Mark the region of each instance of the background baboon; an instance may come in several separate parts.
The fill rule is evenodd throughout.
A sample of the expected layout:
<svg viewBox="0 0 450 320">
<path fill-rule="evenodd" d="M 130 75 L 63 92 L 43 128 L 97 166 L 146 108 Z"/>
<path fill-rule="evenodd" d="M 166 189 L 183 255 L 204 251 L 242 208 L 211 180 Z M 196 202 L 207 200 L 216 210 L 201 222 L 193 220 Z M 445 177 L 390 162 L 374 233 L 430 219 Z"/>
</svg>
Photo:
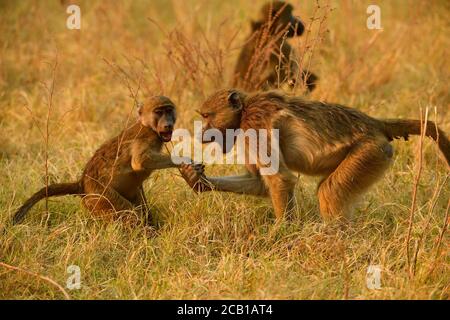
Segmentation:
<svg viewBox="0 0 450 320">
<path fill-rule="evenodd" d="M 234 86 L 242 89 L 251 91 L 259 89 L 267 89 L 276 87 L 285 83 L 293 87 L 296 81 L 300 81 L 304 82 L 308 91 L 312 91 L 315 87 L 317 76 L 307 70 L 299 70 L 298 65 L 299 60 L 296 56 L 295 50 L 288 44 L 284 37 L 290 38 L 303 35 L 304 30 L 304 26 L 302 22 L 298 17 L 294 17 L 292 13 L 293 9 L 292 5 L 282 1 L 270 1 L 261 8 L 260 16 L 257 21 L 252 22 L 252 32 L 240 54 L 235 68 L 234 81 Z"/>
<path fill-rule="evenodd" d="M 407 139 L 409 134 L 416 135 L 421 134 L 421 122 L 417 120 L 383 120 L 373 118 L 357 110 L 340 105 L 304 100 L 297 97 L 288 97 L 276 92 L 248 94 L 235 90 L 222 90 L 214 94 L 203 103 L 200 112 L 203 118 L 205 130 L 213 127 L 224 133 L 226 129 L 279 129 L 279 171 L 276 175 L 259 175 L 260 165 L 247 165 L 248 175 L 229 177 L 204 177 L 200 169 L 189 166 L 183 166 L 182 171 L 189 184 L 200 191 L 217 190 L 256 195 L 270 195 L 277 219 L 282 218 L 285 211 L 289 211 L 293 204 L 293 194 L 296 178 L 292 171 L 324 177 L 317 188 L 321 215 L 327 220 L 348 217 L 350 206 L 357 196 L 378 180 L 390 164 L 393 153 L 393 149 L 389 142 L 395 138 L 403 137 Z M 450 164 L 450 142 L 443 132 L 433 122 L 428 121 L 425 134 L 437 142 L 449 166 Z M 231 146 L 225 145 L 223 150 L 229 150 Z"/>
<path fill-rule="evenodd" d="M 92 213 L 103 218 L 116 218 L 120 216 L 115 213 L 121 211 L 137 209 L 146 214 L 147 205 L 142 184 L 154 170 L 174 167 L 178 166 L 171 161 L 170 156 L 161 153 L 162 144 L 171 140 L 172 133 L 176 118 L 175 105 L 169 98 L 162 96 L 156 96 L 147 99 L 144 103 L 138 106 L 139 120 L 133 125 L 123 131 L 117 136 L 104 143 L 95 153 L 87 164 L 79 181 L 72 183 L 56 183 L 43 188 L 29 198 L 15 214 L 13 220 L 14 224 L 21 222 L 31 207 L 40 200 L 46 197 L 68 195 L 83 195 L 83 205 Z"/>
</svg>

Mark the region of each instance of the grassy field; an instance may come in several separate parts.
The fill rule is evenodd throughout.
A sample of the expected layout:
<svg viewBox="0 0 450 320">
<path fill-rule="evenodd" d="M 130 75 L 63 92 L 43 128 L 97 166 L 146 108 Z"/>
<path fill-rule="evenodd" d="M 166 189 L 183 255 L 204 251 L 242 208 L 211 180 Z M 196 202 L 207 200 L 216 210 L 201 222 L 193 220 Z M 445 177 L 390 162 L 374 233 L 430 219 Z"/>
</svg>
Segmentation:
<svg viewBox="0 0 450 320">
<path fill-rule="evenodd" d="M 394 142 L 395 160 L 384 178 L 362 198 L 356 213 L 357 219 L 345 232 L 323 224 L 319 216 L 315 193 L 317 179 L 300 176 L 296 192 L 298 206 L 293 222 L 275 226 L 271 203 L 266 199 L 215 192 L 196 196 L 174 170 L 159 171 L 146 182 L 145 187 L 157 227 L 153 232 L 95 220 L 81 208 L 80 198 L 68 197 L 49 199 L 47 213 L 44 200 L 32 210 L 22 225 L 9 226 L 11 215 L 25 199 L 45 184 L 46 178 L 51 182 L 75 181 L 92 153 L 101 143 L 121 130 L 130 114 L 134 118 L 133 101 L 129 92 L 140 87 L 139 94 L 163 94 L 171 97 L 179 107 L 178 127 L 191 128 L 196 109 L 213 90 L 227 87 L 240 48 L 249 32 L 249 21 L 265 1 L 162 1 L 79 1 L 82 15 L 81 30 L 67 30 L 66 25 L 67 13 L 59 1 L 0 1 L 0 229 L 6 229 L 0 240 L 0 299 L 60 299 L 66 297 L 56 283 L 65 288 L 69 265 L 78 265 L 81 271 L 81 289 L 64 291 L 74 299 L 449 299 L 450 276 L 447 226 L 450 191 L 449 174 L 435 144 L 427 140 L 422 141 L 423 160 L 420 166 L 420 138 Z M 449 1 L 318 1 L 295 1 L 296 12 L 310 27 L 307 35 L 291 41 L 321 80 L 311 98 L 352 106 L 377 117 L 419 118 L 422 110 L 429 109 L 429 117 L 450 134 Z M 374 2 L 380 6 L 383 31 L 368 30 L 366 7 Z M 369 290 L 365 283 L 369 265 L 381 265 L 381 289 Z M 218 175 L 241 172 L 241 166 L 207 166 L 207 174 Z"/>
</svg>

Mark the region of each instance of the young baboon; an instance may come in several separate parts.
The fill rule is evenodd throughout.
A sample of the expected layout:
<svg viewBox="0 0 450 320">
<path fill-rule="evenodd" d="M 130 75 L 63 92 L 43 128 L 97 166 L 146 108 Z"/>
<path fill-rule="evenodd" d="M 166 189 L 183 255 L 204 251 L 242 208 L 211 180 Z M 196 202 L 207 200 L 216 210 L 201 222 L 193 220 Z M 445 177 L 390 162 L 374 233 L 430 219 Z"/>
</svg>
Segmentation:
<svg viewBox="0 0 450 320">
<path fill-rule="evenodd" d="M 393 151 L 390 141 L 402 137 L 406 140 L 409 135 L 418 135 L 422 132 L 420 120 L 375 119 L 355 109 L 335 104 L 304 100 L 298 97 L 290 97 L 273 91 L 250 94 L 235 90 L 221 90 L 209 97 L 199 111 L 203 118 L 204 130 L 215 128 L 225 134 L 225 129 L 279 129 L 279 171 L 272 175 L 260 175 L 261 165 L 259 159 L 253 165 L 246 159 L 247 175 L 227 177 L 207 177 L 203 175 L 202 170 L 188 165 L 182 166 L 182 173 L 192 188 L 199 191 L 219 190 L 252 195 L 271 196 L 276 217 L 280 219 L 292 209 L 294 188 L 297 179 L 292 171 L 310 175 L 323 177 L 318 187 L 318 193 L 320 212 L 325 220 L 331 220 L 349 217 L 350 207 L 355 199 L 359 195 L 380 178 L 391 162 Z M 425 134 L 436 141 L 449 167 L 450 163 L 450 142 L 444 133 L 433 122 L 428 121 Z M 223 149 L 226 153 L 233 146 L 225 145 Z M 247 140 L 246 151 L 249 149 Z"/>
<path fill-rule="evenodd" d="M 83 196 L 83 205 L 96 216 L 108 219 L 124 218 L 133 221 L 131 215 L 121 215 L 120 211 L 137 209 L 143 214 L 147 214 L 146 209 L 147 205 L 142 184 L 154 170 L 176 167 L 169 156 L 161 153 L 162 144 L 171 140 L 172 133 L 176 118 L 175 104 L 168 98 L 163 96 L 149 97 L 143 104 L 138 105 L 138 121 L 102 145 L 88 162 L 79 181 L 72 183 L 56 183 L 43 188 L 36 193 L 23 204 L 15 214 L 13 218 L 13 224 L 20 223 L 32 206 L 40 200 L 46 197 L 68 195 L 78 195 Z"/>
<path fill-rule="evenodd" d="M 306 70 L 299 70 L 298 66 L 299 60 L 294 49 L 290 46 L 285 37 L 290 38 L 303 35 L 304 30 L 304 26 L 300 18 L 292 16 L 293 6 L 283 1 L 270 1 L 262 7 L 260 17 L 256 22 L 252 21 L 252 32 L 240 54 L 235 68 L 234 79 L 234 86 L 246 90 L 251 91 L 261 89 L 266 90 L 286 83 L 290 86 L 295 86 L 297 81 L 301 81 L 305 84 L 308 91 L 312 91 L 315 87 L 317 80 L 317 76 Z"/>
</svg>

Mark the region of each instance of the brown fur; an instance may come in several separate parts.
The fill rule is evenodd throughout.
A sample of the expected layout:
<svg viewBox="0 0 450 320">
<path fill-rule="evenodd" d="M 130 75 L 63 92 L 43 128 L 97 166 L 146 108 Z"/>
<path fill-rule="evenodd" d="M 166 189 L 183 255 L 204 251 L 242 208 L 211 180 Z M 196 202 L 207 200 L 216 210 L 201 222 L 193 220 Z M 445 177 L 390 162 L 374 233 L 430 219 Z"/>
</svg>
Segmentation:
<svg viewBox="0 0 450 320">
<path fill-rule="evenodd" d="M 53 184 L 43 188 L 32 196 L 14 215 L 13 222 L 18 223 L 22 221 L 27 213 L 35 203 L 46 197 L 67 195 L 67 194 L 83 196 L 83 204 L 95 216 L 109 219 L 124 218 L 131 221 L 135 219 L 134 215 L 122 215 L 119 211 L 130 211 L 136 208 L 145 214 L 147 206 L 142 184 L 154 170 L 173 167 L 177 167 L 172 162 L 169 155 L 162 154 L 161 149 L 164 141 L 170 140 L 172 130 L 176 120 L 175 105 L 167 97 L 157 96 L 148 99 L 145 103 L 138 108 L 139 116 L 138 122 L 123 131 L 117 136 L 104 143 L 95 153 L 86 165 L 80 180 L 74 183 L 63 183 Z"/>
<path fill-rule="evenodd" d="M 277 218 L 282 218 L 285 212 L 292 210 L 293 200 L 293 190 L 297 179 L 293 172 L 324 177 L 318 188 L 318 195 L 321 215 L 327 220 L 347 217 L 355 199 L 380 178 L 391 162 L 393 150 L 389 142 L 395 138 L 417 135 L 421 133 L 421 123 L 417 120 L 383 120 L 373 118 L 357 110 L 340 105 L 304 100 L 298 97 L 291 97 L 275 92 L 268 92 L 248 94 L 235 90 L 222 90 L 212 95 L 203 105 L 200 111 L 204 119 L 205 129 L 215 127 L 223 132 L 227 129 L 279 129 L 280 163 L 278 173 L 274 175 L 260 176 L 258 165 L 247 165 L 248 174 L 243 176 L 229 177 L 204 177 L 201 181 L 202 172 L 190 166 L 184 166 L 182 170 L 191 186 L 196 184 L 198 191 L 218 190 L 257 195 L 270 195 Z M 427 125 L 426 135 L 438 141 L 439 148 L 450 166 L 450 143 L 443 131 L 430 121 Z M 229 150 L 231 146 L 225 146 L 225 150 Z"/>
<path fill-rule="evenodd" d="M 302 81 L 306 86 L 309 91 L 313 90 L 317 81 L 317 76 L 310 72 L 303 70 L 299 70 L 297 65 L 299 60 L 295 51 L 284 38 L 285 36 L 290 37 L 300 36 L 304 30 L 304 26 L 301 20 L 293 16 L 292 12 L 294 7 L 290 4 L 282 1 L 270 1 L 262 7 L 259 20 L 252 22 L 252 32 L 242 49 L 235 68 L 234 86 L 246 90 L 268 89 L 277 87 L 286 83 L 291 86 L 299 85 L 295 81 Z"/>
</svg>

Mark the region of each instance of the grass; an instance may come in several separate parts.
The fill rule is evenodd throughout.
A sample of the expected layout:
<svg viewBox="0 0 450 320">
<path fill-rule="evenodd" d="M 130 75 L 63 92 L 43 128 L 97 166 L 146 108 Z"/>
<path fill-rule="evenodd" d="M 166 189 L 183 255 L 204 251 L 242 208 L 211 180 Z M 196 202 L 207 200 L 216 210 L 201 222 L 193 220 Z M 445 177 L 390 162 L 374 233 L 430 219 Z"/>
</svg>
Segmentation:
<svg viewBox="0 0 450 320">
<path fill-rule="evenodd" d="M 179 106 L 179 127 L 191 128 L 196 115 L 194 111 L 209 93 L 227 86 L 240 47 L 249 31 L 249 20 L 256 15 L 252 1 L 81 1 L 82 31 L 65 29 L 67 14 L 58 1 L 0 2 L 0 229 L 7 228 L 0 241 L 0 261 L 21 270 L 0 266 L 0 299 L 61 299 L 65 296 L 48 278 L 65 288 L 68 265 L 79 265 L 81 272 L 81 290 L 66 290 L 72 299 L 229 299 L 448 299 L 450 279 L 447 224 L 450 193 L 448 173 L 433 141 L 423 140 L 423 160 L 419 171 L 419 138 L 393 142 L 396 153 L 394 163 L 382 180 L 361 199 L 355 222 L 345 232 L 323 224 L 319 216 L 315 193 L 317 179 L 300 177 L 297 189 L 298 209 L 293 223 L 276 226 L 269 200 L 221 193 L 194 194 L 173 169 L 157 172 L 144 185 L 158 226 L 151 235 L 140 228 L 132 229 L 120 224 L 96 221 L 81 208 L 79 199 L 71 197 L 49 199 L 47 214 L 44 200 L 31 211 L 24 224 L 11 227 L 9 221 L 12 214 L 26 198 L 49 181 L 75 181 L 94 150 L 109 137 L 121 130 L 133 105 L 128 86 L 135 90 L 142 79 L 141 94 L 166 94 Z M 350 105 L 377 117 L 420 118 L 420 111 L 429 108 L 429 118 L 437 121 L 446 132 L 450 132 L 450 103 L 448 49 L 450 45 L 448 17 L 450 7 L 446 1 L 377 1 L 381 8 L 382 32 L 366 29 L 366 7 L 374 1 L 322 1 L 316 2 L 292 1 L 298 14 L 312 27 L 308 36 L 291 41 L 320 77 L 320 83 L 310 98 Z M 368 265 L 382 265 L 381 290 L 370 290 L 365 286 Z M 209 166 L 206 173 L 216 175 L 240 172 L 239 166 Z M 406 242 L 409 237 L 410 252 L 418 258 L 408 264 Z M 47 90 L 53 83 L 55 88 L 50 109 Z M 410 215 L 414 189 L 416 201 L 410 227 Z M 56 55 L 58 64 L 52 81 Z M 421 178 L 415 183 L 418 171 Z"/>
</svg>

